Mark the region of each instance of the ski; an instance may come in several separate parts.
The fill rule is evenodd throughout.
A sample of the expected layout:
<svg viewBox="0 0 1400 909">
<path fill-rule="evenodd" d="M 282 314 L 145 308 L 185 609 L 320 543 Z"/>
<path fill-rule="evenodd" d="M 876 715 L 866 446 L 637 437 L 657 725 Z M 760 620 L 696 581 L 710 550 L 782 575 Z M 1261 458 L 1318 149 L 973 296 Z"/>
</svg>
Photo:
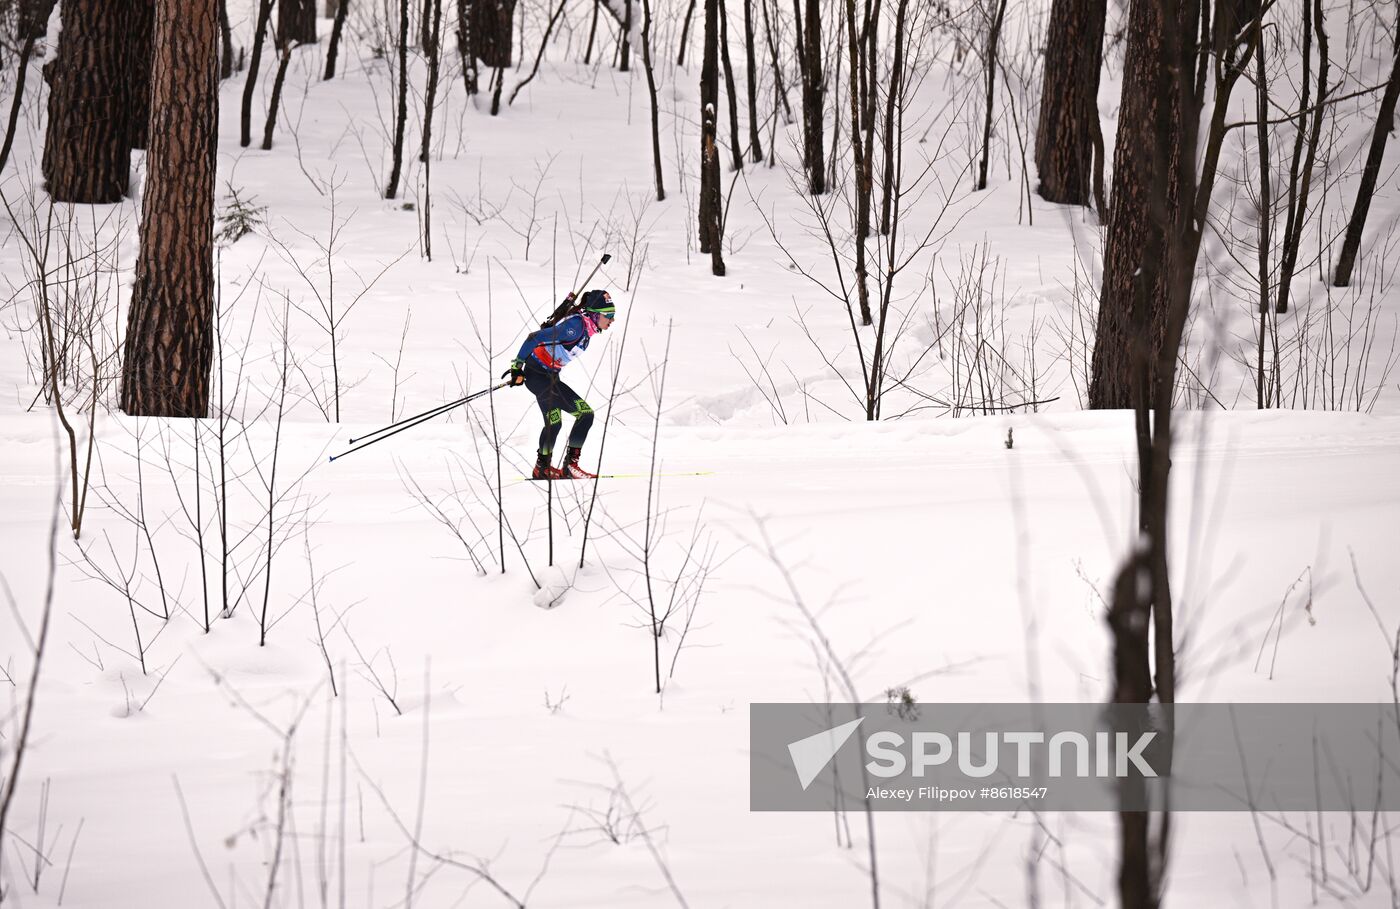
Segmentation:
<svg viewBox="0 0 1400 909">
<path fill-rule="evenodd" d="M 668 478 L 694 476 L 714 476 L 714 471 L 691 471 L 689 472 L 660 472 L 653 474 L 641 473 L 608 474 L 598 475 L 596 479 L 628 479 L 645 478 L 652 476 L 659 478 Z M 516 481 L 525 481 L 540 482 L 587 483 L 589 478 L 574 479 L 570 478 L 560 478 L 552 480 L 545 480 L 522 476 L 516 476 Z"/>
</svg>

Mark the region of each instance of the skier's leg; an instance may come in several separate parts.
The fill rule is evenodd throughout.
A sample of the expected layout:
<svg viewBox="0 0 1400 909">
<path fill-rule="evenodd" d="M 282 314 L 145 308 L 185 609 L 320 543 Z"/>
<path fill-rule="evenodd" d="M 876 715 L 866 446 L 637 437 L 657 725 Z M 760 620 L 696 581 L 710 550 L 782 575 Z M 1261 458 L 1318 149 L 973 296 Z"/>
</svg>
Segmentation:
<svg viewBox="0 0 1400 909">
<path fill-rule="evenodd" d="M 566 385 L 561 384 L 561 392 L 569 402 L 569 412 L 575 417 L 568 439 L 568 447 L 564 464 L 562 469 L 565 474 L 578 479 L 591 478 L 595 475 L 583 469 L 579 464 L 582 446 L 594 421 L 594 413 L 590 405 L 579 395 Z"/>
<path fill-rule="evenodd" d="M 568 440 L 568 446 L 574 449 L 581 448 L 585 441 L 594 420 L 594 412 L 588 403 L 581 398 L 574 398 L 572 412 L 574 420 Z"/>
<path fill-rule="evenodd" d="M 535 396 L 543 418 L 543 426 L 540 434 L 535 473 L 537 477 L 548 472 L 552 461 L 552 453 L 562 426 L 563 403 L 566 399 L 561 395 L 560 390 L 563 385 L 556 375 L 527 368 L 525 372 L 526 386 Z"/>
</svg>

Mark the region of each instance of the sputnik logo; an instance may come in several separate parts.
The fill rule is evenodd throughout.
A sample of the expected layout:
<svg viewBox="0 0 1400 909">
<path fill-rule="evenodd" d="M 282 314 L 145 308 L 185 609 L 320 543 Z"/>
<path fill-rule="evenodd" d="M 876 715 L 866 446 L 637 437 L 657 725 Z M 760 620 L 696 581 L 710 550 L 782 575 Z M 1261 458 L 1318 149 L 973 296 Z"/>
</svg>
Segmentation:
<svg viewBox="0 0 1400 909">
<path fill-rule="evenodd" d="M 810 785 L 831 761 L 843 745 L 849 740 L 865 717 L 861 717 L 791 743 L 787 746 L 803 790 L 807 790 Z"/>
</svg>

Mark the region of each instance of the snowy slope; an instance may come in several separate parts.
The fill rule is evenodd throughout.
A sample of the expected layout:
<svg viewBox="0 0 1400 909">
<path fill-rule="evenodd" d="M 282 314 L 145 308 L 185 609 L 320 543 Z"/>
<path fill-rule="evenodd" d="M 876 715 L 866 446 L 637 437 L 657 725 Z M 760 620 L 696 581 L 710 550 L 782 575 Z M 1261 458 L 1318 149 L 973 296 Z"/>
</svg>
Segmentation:
<svg viewBox="0 0 1400 909">
<path fill-rule="evenodd" d="M 922 701 L 1102 700 L 1110 668 L 1100 597 L 1131 540 L 1134 466 L 1129 415 L 1079 412 L 1072 357 L 1051 326 L 1072 322 L 1075 267 L 1092 272 L 1099 237 L 1091 216 L 1036 202 L 1033 227 L 1017 218 L 1019 170 L 1003 167 L 987 193 L 966 193 L 966 149 L 946 161 L 949 239 L 898 287 L 911 316 L 902 362 L 927 364 L 879 424 L 861 422 L 846 314 L 789 265 L 821 269 L 829 255 L 803 228 L 807 210 L 789 187 L 798 126 L 779 130 L 781 165 L 748 168 L 731 194 L 729 277 L 715 280 L 693 247 L 695 75 L 666 66 L 662 119 L 670 197 L 652 202 L 643 76 L 553 61 L 499 118 L 462 97 L 460 75 L 449 69 L 430 173 L 410 162 L 404 203 L 381 200 L 391 92 L 363 21 L 341 79 L 321 84 L 319 50 L 298 52 L 273 151 L 237 148 L 239 80 L 223 86 L 219 181 L 266 207 L 265 225 L 220 253 L 232 414 L 249 425 L 234 446 L 233 534 L 246 597 L 205 635 L 199 558 L 176 489 L 209 495 L 212 420 L 203 422 L 197 484 L 192 425 L 98 413 L 100 475 L 79 548 L 58 529 L 52 629 L 3 877 L 20 906 L 352 905 L 487 906 L 852 906 L 869 900 L 864 819 L 748 811 L 748 703 L 832 697 L 799 596 L 870 700 L 904 684 Z M 1213 392 L 1242 409 L 1183 413 L 1176 466 L 1175 561 L 1184 701 L 1387 701 L 1400 569 L 1393 556 L 1400 499 L 1400 394 L 1382 394 L 1373 414 L 1248 410 L 1248 376 L 1203 343 L 1201 362 L 1220 361 Z M 927 815 L 878 817 L 879 879 L 890 906 L 1076 905 L 1114 902 L 1115 819 L 1108 815 Z M 622 319 L 566 376 L 609 420 L 602 484 L 583 569 L 577 569 L 590 488 L 560 488 L 548 514 L 545 489 L 519 479 L 532 458 L 538 413 L 515 389 L 331 464 L 352 436 L 496 381 L 526 328 L 606 250 L 616 257 L 597 282 L 621 301 Z M 1331 878 L 1319 885 L 1307 843 L 1276 822 L 1243 814 L 1180 816 L 1173 845 L 1171 902 L 1213 906 L 1288 905 L 1389 903 L 1389 872 L 1368 873 L 1369 834 L 1341 813 L 1324 816 Z M 14 289 L 0 361 L 0 566 L 32 634 L 43 604 L 56 471 L 67 470 L 62 437 L 25 364 L 24 252 L 8 224 L 0 261 Z M 935 344 L 964 269 L 986 250 L 999 342 L 1017 355 L 1040 319 L 1043 413 L 942 418 L 919 395 L 950 396 L 957 356 Z M 283 317 L 296 368 L 280 436 L 277 553 L 270 581 L 260 566 L 262 478 L 279 431 L 264 405 L 275 387 Z M 111 238 L 110 325 L 125 326 L 140 190 L 100 229 L 76 212 L 78 234 Z M 315 315 L 333 280 L 341 306 L 372 284 L 341 323 L 342 423 L 324 417 L 332 352 Z M 0 613 L 0 686 L 21 698 L 31 660 L 14 612 Z M 18 200 L 33 186 L 41 144 L 35 96 L 4 192 Z M 641 553 L 651 512 L 653 592 L 682 604 L 653 653 Z M 157 569 L 175 614 L 164 623 L 91 574 L 129 575 L 142 603 L 160 609 Z M 498 543 L 492 421 L 504 443 L 501 488 L 512 535 Z M 927 84 L 927 111 L 976 72 Z M 146 509 L 149 541 L 109 505 Z M 1221 302 L 1217 338 L 1249 322 Z M 465 547 L 418 499 L 434 502 L 470 545 Z M 1381 313 L 1393 326 L 1397 294 L 1381 286 Z M 567 39 L 576 57 L 586 24 L 581 10 Z M 433 222 L 431 261 L 420 243 L 425 208 Z M 1382 632 L 1357 589 L 1358 576 L 1381 614 Z M 36 887 L 29 842 L 47 857 Z M 910 221 L 930 223 L 940 191 Z M 276 622 L 258 647 L 262 609 Z"/>
</svg>

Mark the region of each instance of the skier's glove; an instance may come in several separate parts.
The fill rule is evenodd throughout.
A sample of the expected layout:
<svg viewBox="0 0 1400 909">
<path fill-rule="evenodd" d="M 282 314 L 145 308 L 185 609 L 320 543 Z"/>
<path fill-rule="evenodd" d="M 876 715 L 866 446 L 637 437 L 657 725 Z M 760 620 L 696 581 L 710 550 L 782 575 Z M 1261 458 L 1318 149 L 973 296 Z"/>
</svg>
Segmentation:
<svg viewBox="0 0 1400 909">
<path fill-rule="evenodd" d="M 513 360 L 509 369 L 500 376 L 504 379 L 509 378 L 509 384 L 513 386 L 523 385 L 525 381 L 524 372 L 524 360 L 518 358 Z"/>
</svg>

